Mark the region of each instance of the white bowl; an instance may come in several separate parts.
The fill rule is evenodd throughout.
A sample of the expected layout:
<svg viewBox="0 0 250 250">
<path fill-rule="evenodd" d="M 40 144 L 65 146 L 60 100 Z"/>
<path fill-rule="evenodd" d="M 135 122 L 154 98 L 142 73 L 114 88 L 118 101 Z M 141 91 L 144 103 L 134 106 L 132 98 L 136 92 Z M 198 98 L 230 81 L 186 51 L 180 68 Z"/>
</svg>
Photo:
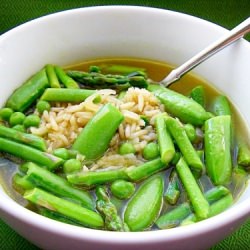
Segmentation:
<svg viewBox="0 0 250 250">
<path fill-rule="evenodd" d="M 176 65 L 180 64 L 210 43 L 227 32 L 227 30 L 209 22 L 190 16 L 170 11 L 150 8 L 126 6 L 109 6 L 78 9 L 62 12 L 37 19 L 20 26 L 6 33 L 0 37 L 0 78 L 2 83 L 0 87 L 0 105 L 3 105 L 7 98 L 17 86 L 47 63 L 65 65 L 89 59 L 101 57 L 130 57 L 143 58 L 169 62 Z M 4 190 L 0 188 L 0 212 L 1 218 L 21 235 L 43 249 L 113 249 L 126 250 L 130 247 L 134 249 L 202 249 L 207 248 L 224 238 L 240 225 L 250 214 L 250 187 L 249 185 L 236 204 L 226 211 L 214 217 L 193 225 L 166 230 L 146 232 L 134 232 L 124 233 L 101 231 L 77 227 L 50 220 L 24 208 L 11 199 Z M 208 60 L 194 70 L 198 74 L 212 83 L 229 97 L 241 112 L 249 127 L 250 121 L 249 111 L 250 103 L 249 95 L 250 91 L 250 45 L 247 41 L 241 40 Z"/>
</svg>

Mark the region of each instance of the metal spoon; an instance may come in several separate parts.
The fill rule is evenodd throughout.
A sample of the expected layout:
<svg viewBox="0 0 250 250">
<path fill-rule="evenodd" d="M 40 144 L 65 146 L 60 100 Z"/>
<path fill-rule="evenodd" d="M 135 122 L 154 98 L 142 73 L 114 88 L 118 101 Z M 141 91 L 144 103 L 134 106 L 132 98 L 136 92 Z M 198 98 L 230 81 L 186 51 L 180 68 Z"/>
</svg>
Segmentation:
<svg viewBox="0 0 250 250">
<path fill-rule="evenodd" d="M 160 84 L 166 87 L 167 87 L 171 84 L 177 80 L 183 75 L 188 72 L 195 67 L 222 49 L 236 41 L 241 38 L 250 31 L 250 17 L 244 21 L 237 26 L 228 33 L 198 53 L 186 62 L 180 66 L 170 72 L 171 73 L 161 81 Z"/>
</svg>

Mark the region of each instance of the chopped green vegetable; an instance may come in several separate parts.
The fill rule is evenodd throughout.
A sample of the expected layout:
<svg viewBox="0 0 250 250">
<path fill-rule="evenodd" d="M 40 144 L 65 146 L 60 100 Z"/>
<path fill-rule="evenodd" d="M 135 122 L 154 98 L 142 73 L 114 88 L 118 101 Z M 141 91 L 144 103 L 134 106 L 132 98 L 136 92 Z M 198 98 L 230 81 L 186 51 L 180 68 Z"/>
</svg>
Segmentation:
<svg viewBox="0 0 250 250">
<path fill-rule="evenodd" d="M 167 189 L 164 194 L 164 197 L 167 202 L 171 205 L 175 205 L 177 202 L 179 198 L 180 194 L 180 190 L 178 182 L 178 178 L 177 174 L 175 170 L 172 170 L 169 179 L 169 181 Z"/>
<path fill-rule="evenodd" d="M 26 130 L 24 126 L 25 125 L 19 124 L 16 125 L 11 128 L 17 131 L 22 132 L 24 133 Z"/>
<path fill-rule="evenodd" d="M 167 117 L 166 120 L 166 124 L 168 129 L 173 137 L 186 161 L 191 168 L 199 172 L 203 172 L 203 164 L 197 154 L 196 151 L 190 141 L 188 137 L 184 127 L 182 125 L 178 120 L 171 117 Z"/>
<path fill-rule="evenodd" d="M 28 115 L 24 120 L 23 124 L 26 128 L 31 127 L 39 127 L 40 123 L 40 117 L 34 114 L 30 114 L 32 115 Z"/>
<path fill-rule="evenodd" d="M 37 73 L 33 76 L 26 82 L 17 89 L 14 92 L 8 99 L 6 105 L 8 107 L 16 111 L 22 112 L 27 110 L 42 94 L 47 87 L 49 87 L 48 79 L 46 73 L 44 69 L 43 69 Z"/>
<path fill-rule="evenodd" d="M 186 202 L 179 205 L 175 208 L 163 214 L 157 219 L 156 224 L 159 228 L 164 229 L 174 227 L 178 225 L 188 216 L 192 213 L 192 209 L 190 204 Z M 230 193 L 230 191 L 226 188 L 222 186 L 218 186 L 213 188 L 206 192 L 204 196 L 209 203 L 212 203 L 220 199 L 226 195 Z"/>
<path fill-rule="evenodd" d="M 53 151 L 53 155 L 54 155 L 65 160 L 67 160 L 71 157 L 70 156 L 69 150 L 68 150 L 65 148 L 58 148 Z"/>
<path fill-rule="evenodd" d="M 0 117 L 2 120 L 9 121 L 10 118 L 14 111 L 10 108 L 4 108 L 0 109 Z"/>
<path fill-rule="evenodd" d="M 231 178 L 232 170 L 232 165 L 230 149 L 231 147 L 231 116 L 227 115 L 219 116 L 209 119 L 205 124 L 205 153 L 206 167 L 208 174 L 215 185 L 223 185 L 229 183 Z"/>
<path fill-rule="evenodd" d="M 68 181 L 73 184 L 90 186 L 102 184 L 112 182 L 119 179 L 123 179 L 127 180 L 128 178 L 126 173 L 124 169 L 117 169 L 119 170 L 114 170 L 96 171 L 92 171 L 75 173 L 69 174 L 67 177 Z"/>
<path fill-rule="evenodd" d="M 111 184 L 110 189 L 113 195 L 119 199 L 126 199 L 130 198 L 135 191 L 135 187 L 133 183 L 123 180 L 117 180 Z"/>
<path fill-rule="evenodd" d="M 65 162 L 63 166 L 63 169 L 64 173 L 68 174 L 71 173 L 78 171 L 80 171 L 82 168 L 82 164 L 79 160 L 75 159 L 70 159 L 66 161 Z"/>
<path fill-rule="evenodd" d="M 205 94 L 204 87 L 202 86 L 198 86 L 194 88 L 193 88 L 190 95 L 192 99 L 202 106 L 203 107 L 205 107 Z"/>
<path fill-rule="evenodd" d="M 181 120 L 186 123 L 190 123 L 194 125 L 203 125 L 203 124 L 209 117 L 209 116 L 203 107 L 192 99 L 174 91 L 158 85 L 149 85 L 148 90 L 154 93 L 157 98 L 164 104 L 166 111 L 177 117 Z"/>
<path fill-rule="evenodd" d="M 41 138 L 35 135 L 21 132 L 13 128 L 10 128 L 0 125 L 0 137 L 2 137 L 22 143 L 38 149 L 42 151 L 46 151 L 46 144 L 44 140 L 44 139 Z M 18 126 L 17 124 L 16 126 Z"/>
<path fill-rule="evenodd" d="M 107 191 L 105 187 L 102 187 L 100 186 L 96 188 L 96 194 L 97 198 L 96 207 L 99 212 L 104 216 L 105 220 L 105 228 L 112 231 L 128 231 L 126 225 L 125 226 L 118 214 L 117 210 L 115 206 L 110 200 L 107 194 Z"/>
<path fill-rule="evenodd" d="M 241 144 L 239 147 L 238 152 L 237 161 L 239 165 L 246 167 L 250 167 L 250 151 L 249 147 L 245 144 Z"/>
<path fill-rule="evenodd" d="M 63 198 L 67 198 L 78 203 L 87 208 L 93 210 L 93 202 L 91 196 L 86 192 L 82 190 L 77 189 L 71 186 L 66 180 L 59 176 L 45 169 L 40 167 L 33 163 L 29 162 L 30 163 L 27 163 L 25 167 L 27 168 L 27 179 L 32 182 L 35 186 L 46 190 L 55 194 Z"/>
<path fill-rule="evenodd" d="M 103 228 L 104 224 L 104 222 L 101 216 L 97 213 L 91 210 L 85 208 L 79 205 L 64 199 L 55 196 L 38 188 L 33 189 L 25 192 L 24 197 L 26 199 L 38 205 L 46 208 L 50 210 L 55 211 L 61 214 L 78 221 L 84 225 L 91 228 Z"/>
<path fill-rule="evenodd" d="M 191 124 L 186 124 L 185 123 L 184 128 L 189 139 L 192 143 L 197 139 L 196 131 L 195 127 Z"/>
<path fill-rule="evenodd" d="M 9 140 L 4 138 L 0 138 L 0 151 L 2 152 L 6 152 L 21 158 L 25 160 L 34 162 L 40 165 L 45 166 L 50 170 L 54 170 L 55 169 L 59 166 L 63 164 L 63 159 L 57 157 L 48 153 L 44 152 L 26 145 Z"/>
<path fill-rule="evenodd" d="M 48 79 L 49 83 L 51 88 L 59 88 L 61 87 L 56 74 L 55 70 L 54 65 L 48 64 L 47 66 L 46 64 L 45 70 L 46 68 L 46 72 Z"/>
<path fill-rule="evenodd" d="M 159 157 L 160 153 L 159 151 L 159 147 L 157 143 L 151 142 L 147 144 L 144 148 L 142 153 L 144 158 L 147 160 L 152 160 L 158 157 Z"/>
<path fill-rule="evenodd" d="M 167 164 L 171 161 L 174 156 L 175 152 L 174 143 L 173 145 L 172 139 L 167 129 L 165 120 L 166 120 L 167 115 L 163 113 L 158 115 L 157 115 L 155 119 L 155 123 L 157 134 L 157 139 L 158 141 L 161 158 L 161 161 L 166 164 Z"/>
<path fill-rule="evenodd" d="M 65 85 L 66 88 L 75 89 L 79 89 L 79 87 L 77 83 L 70 77 L 66 74 L 62 68 L 58 66 L 54 66 L 54 69 L 59 80 L 63 85 Z"/>
<path fill-rule="evenodd" d="M 23 123 L 25 119 L 25 115 L 21 112 L 15 112 L 10 116 L 9 121 L 9 123 L 11 127 L 12 127 L 19 124 L 23 124 Z"/>
<path fill-rule="evenodd" d="M 41 100 L 45 101 L 62 102 L 68 102 L 79 103 L 83 101 L 88 97 L 96 92 L 95 90 L 83 89 L 67 89 L 47 88 L 41 98 Z"/>
<path fill-rule="evenodd" d="M 156 159 L 146 162 L 136 167 L 131 167 L 127 169 L 126 168 L 126 173 L 131 181 L 138 181 L 146 178 L 168 167 L 169 166 L 162 162 L 160 158 L 156 158 Z"/>
<path fill-rule="evenodd" d="M 87 124 L 82 130 L 80 134 L 75 141 L 72 148 L 78 151 L 86 157 L 86 159 L 93 160 L 97 159 L 102 156 L 107 149 L 111 140 L 114 135 L 120 124 L 124 118 L 118 109 L 111 104 L 105 104 L 94 116 Z"/>
<path fill-rule="evenodd" d="M 230 115 L 232 114 L 231 111 L 230 105 L 226 97 L 221 95 L 217 97 L 216 97 L 214 101 L 212 109 L 213 109 L 214 114 L 218 115 L 216 116 L 225 115 Z"/>
<path fill-rule="evenodd" d="M 124 216 L 124 220 L 132 232 L 133 231 L 137 231 L 144 230 L 151 226 L 157 218 L 160 212 L 161 207 L 162 203 L 162 197 L 163 193 L 164 185 L 162 177 L 157 176 L 150 179 L 143 183 L 129 202 L 125 211 Z"/>
<path fill-rule="evenodd" d="M 207 218 L 209 213 L 209 205 L 199 187 L 194 177 L 187 164 L 183 158 L 181 158 L 177 164 L 176 166 L 176 170 L 180 178 L 181 182 L 182 182 L 187 193 L 194 210 L 198 218 L 203 219 Z"/>
<path fill-rule="evenodd" d="M 120 155 L 130 154 L 134 154 L 136 152 L 135 148 L 133 144 L 128 142 L 124 142 L 126 143 L 121 144 L 118 151 Z"/>
<path fill-rule="evenodd" d="M 36 105 L 36 107 L 39 113 L 42 114 L 46 109 L 46 111 L 50 111 L 51 106 L 50 106 L 49 102 L 41 100 L 40 99 Z"/>
</svg>

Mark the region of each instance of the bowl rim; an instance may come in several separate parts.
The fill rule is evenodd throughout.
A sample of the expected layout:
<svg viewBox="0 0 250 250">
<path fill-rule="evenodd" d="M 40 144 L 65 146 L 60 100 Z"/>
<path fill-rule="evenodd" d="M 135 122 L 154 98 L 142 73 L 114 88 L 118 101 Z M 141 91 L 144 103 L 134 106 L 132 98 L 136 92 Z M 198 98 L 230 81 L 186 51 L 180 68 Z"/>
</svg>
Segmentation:
<svg viewBox="0 0 250 250">
<path fill-rule="evenodd" d="M 55 234 L 63 235 L 67 234 L 69 237 L 81 240 L 95 241 L 112 244 L 143 244 L 167 241 L 174 241 L 181 239 L 188 238 L 193 235 L 197 235 L 223 227 L 231 222 L 238 220 L 245 217 L 250 216 L 250 197 L 220 214 L 215 216 L 191 225 L 163 230 L 136 232 L 117 232 L 98 230 L 75 226 L 55 221 L 35 213 L 23 207 L 8 197 L 3 195 L 3 200 L 0 205 L 0 209 L 9 215 L 27 224 L 31 224 L 36 227 Z M 153 14 L 164 15 L 174 15 L 178 17 L 201 23 L 204 26 L 212 27 L 222 35 L 228 30 L 214 23 L 213 23 L 194 16 L 174 11 L 152 7 L 110 5 L 108 6 L 103 6 L 85 7 L 61 11 L 43 16 L 29 21 L 18 26 L 4 33 L 0 37 L 0 41 L 7 39 L 17 32 L 20 32 L 32 25 L 39 25 L 40 22 L 46 22 L 51 19 L 56 18 L 60 18 L 65 15 L 74 15 L 78 13 L 106 11 L 111 11 L 119 9 L 122 11 L 127 11 L 152 12 Z M 244 41 L 246 45 L 250 50 L 250 44 Z"/>
</svg>

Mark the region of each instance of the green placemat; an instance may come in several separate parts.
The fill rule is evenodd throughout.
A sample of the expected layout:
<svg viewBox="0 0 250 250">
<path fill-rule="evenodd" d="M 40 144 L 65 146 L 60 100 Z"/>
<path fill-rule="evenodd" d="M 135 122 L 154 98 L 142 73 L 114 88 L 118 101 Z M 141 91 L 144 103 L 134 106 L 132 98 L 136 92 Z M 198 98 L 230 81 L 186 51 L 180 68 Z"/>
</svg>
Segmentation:
<svg viewBox="0 0 250 250">
<path fill-rule="evenodd" d="M 147 6 L 167 9 L 189 14 L 218 24 L 226 28 L 231 29 L 243 20 L 250 16 L 250 0 L 212 0 L 208 1 L 204 0 L 163 0 L 159 1 L 147 0 L 128 0 L 112 1 L 108 0 L 96 1 L 66 0 L 21 0 L 17 1 L 13 0 L 0 0 L 0 34 L 1 34 L 18 25 L 25 22 L 44 15 L 64 10 L 88 6 L 107 5 L 130 5 Z M 234 250 L 245 250 L 250 249 L 250 219 L 234 233 L 213 247 L 211 250 L 227 249 Z M 13 231 L 10 227 L 0 220 L 0 249 L 3 250 L 23 249 L 28 250 L 39 249 Z M 250 41 L 250 34 L 245 38 Z"/>
</svg>

